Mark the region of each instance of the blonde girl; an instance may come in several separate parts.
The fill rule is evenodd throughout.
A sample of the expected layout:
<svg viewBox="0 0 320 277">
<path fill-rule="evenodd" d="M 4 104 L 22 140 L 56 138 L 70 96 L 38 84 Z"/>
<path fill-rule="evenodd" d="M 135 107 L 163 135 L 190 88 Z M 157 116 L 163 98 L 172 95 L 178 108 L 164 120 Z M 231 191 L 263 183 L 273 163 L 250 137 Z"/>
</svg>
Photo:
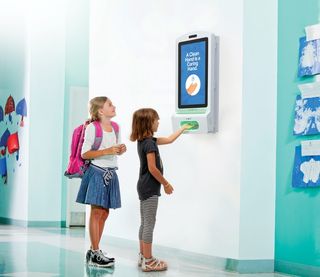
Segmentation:
<svg viewBox="0 0 320 277">
<path fill-rule="evenodd" d="M 81 184 L 76 201 L 80 203 L 87 204 L 91 206 L 89 225 L 89 230 L 91 245 L 90 249 L 86 252 L 86 261 L 88 265 L 100 267 L 112 267 L 115 263 L 114 258 L 107 257 L 100 249 L 99 246 L 105 223 L 109 215 L 109 209 L 116 209 L 121 207 L 121 201 L 118 177 L 116 171 L 118 166 L 117 161 L 118 155 L 122 155 L 126 150 L 126 146 L 117 142 L 117 136 L 118 130 L 114 129 L 119 127 L 116 123 L 110 120 L 116 115 L 116 109 L 110 99 L 104 96 L 100 96 L 90 100 L 89 105 L 89 111 L 92 122 L 86 127 L 84 141 L 82 148 L 81 155 L 83 159 L 90 160 L 90 165 L 86 171 L 82 179 Z M 95 139 L 95 127 L 92 121 L 97 121 L 101 124 L 103 134 L 101 144 L 98 150 L 92 150 Z"/>
</svg>

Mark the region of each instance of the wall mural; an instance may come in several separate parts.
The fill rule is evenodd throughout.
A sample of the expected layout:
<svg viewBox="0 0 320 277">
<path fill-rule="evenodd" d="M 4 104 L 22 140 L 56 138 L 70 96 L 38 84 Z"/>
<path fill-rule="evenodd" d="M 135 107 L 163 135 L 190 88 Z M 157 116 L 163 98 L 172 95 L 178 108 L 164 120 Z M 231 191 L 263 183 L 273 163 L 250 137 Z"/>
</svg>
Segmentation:
<svg viewBox="0 0 320 277">
<path fill-rule="evenodd" d="M 0 128 L 0 130 L 5 130 L 0 132 L 0 174 L 4 184 L 7 184 L 8 178 L 7 162 L 7 158 L 11 155 L 15 155 L 15 159 L 18 163 L 19 159 L 19 148 L 20 150 L 19 141 L 19 132 L 20 128 L 24 127 L 24 117 L 27 117 L 27 106 L 25 98 L 20 100 L 16 106 L 15 101 L 13 97 L 10 95 L 4 104 L 0 103 L 0 127 L 2 124 L 5 128 Z M 14 122 L 17 122 L 17 126 L 14 126 Z M 9 130 L 14 130 L 11 134 Z M 18 164 L 21 166 L 21 163 Z"/>
</svg>

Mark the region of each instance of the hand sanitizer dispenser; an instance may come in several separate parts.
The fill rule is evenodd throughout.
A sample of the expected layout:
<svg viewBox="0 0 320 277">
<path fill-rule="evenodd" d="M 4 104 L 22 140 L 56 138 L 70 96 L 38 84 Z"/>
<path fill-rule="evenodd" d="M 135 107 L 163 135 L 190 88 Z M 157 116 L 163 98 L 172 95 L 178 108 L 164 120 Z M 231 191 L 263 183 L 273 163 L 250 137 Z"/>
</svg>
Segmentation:
<svg viewBox="0 0 320 277">
<path fill-rule="evenodd" d="M 195 32 L 183 36 L 177 39 L 176 46 L 176 86 L 175 113 L 172 117 L 173 126 L 174 130 L 179 129 L 184 123 L 193 126 L 185 132 L 190 133 L 213 133 L 218 131 L 218 77 L 219 55 L 219 44 L 218 37 L 212 34 L 204 32 Z"/>
</svg>

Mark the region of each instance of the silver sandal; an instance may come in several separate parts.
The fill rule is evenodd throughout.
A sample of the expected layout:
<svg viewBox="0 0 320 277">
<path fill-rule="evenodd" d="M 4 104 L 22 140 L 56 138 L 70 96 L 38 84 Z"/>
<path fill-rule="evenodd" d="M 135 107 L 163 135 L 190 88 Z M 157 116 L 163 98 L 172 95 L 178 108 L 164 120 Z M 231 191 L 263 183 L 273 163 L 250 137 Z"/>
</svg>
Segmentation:
<svg viewBox="0 0 320 277">
<path fill-rule="evenodd" d="M 149 259 L 143 258 L 142 265 L 141 264 L 142 271 L 146 272 L 155 271 L 162 271 L 167 270 L 167 264 L 163 261 L 157 259 L 153 257 L 152 257 Z"/>
</svg>

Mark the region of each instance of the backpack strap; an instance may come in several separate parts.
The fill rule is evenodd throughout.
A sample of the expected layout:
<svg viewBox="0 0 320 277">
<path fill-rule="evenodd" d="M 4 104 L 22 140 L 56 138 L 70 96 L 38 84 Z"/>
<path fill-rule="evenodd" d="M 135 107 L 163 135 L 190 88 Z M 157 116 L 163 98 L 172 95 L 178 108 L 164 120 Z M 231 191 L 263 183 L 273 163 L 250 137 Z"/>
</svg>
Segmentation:
<svg viewBox="0 0 320 277">
<path fill-rule="evenodd" d="M 111 120 L 111 124 L 114 130 L 116 137 L 116 143 L 118 143 L 119 137 L 119 126 L 116 122 L 112 121 Z"/>
<path fill-rule="evenodd" d="M 101 144 L 103 136 L 102 128 L 100 122 L 98 121 L 93 121 L 93 123 L 95 127 L 95 138 L 94 143 L 92 147 L 92 150 L 98 150 Z"/>
<path fill-rule="evenodd" d="M 103 133 L 101 125 L 99 121 L 93 121 L 93 123 L 95 127 L 95 138 L 93 146 L 92 145 L 92 150 L 98 150 L 101 144 L 103 136 Z M 119 134 L 119 125 L 115 122 L 111 121 L 111 124 L 116 136 L 116 141 L 118 144 Z"/>
</svg>

